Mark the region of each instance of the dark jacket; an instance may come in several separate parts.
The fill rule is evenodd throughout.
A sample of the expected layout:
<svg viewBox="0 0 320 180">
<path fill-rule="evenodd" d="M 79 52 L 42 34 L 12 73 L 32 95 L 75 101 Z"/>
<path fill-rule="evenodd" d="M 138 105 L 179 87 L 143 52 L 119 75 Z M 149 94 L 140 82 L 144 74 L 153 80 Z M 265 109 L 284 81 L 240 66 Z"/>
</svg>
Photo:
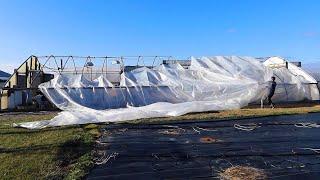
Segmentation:
<svg viewBox="0 0 320 180">
<path fill-rule="evenodd" d="M 274 95 L 275 89 L 277 85 L 278 84 L 274 81 L 271 81 L 270 84 L 269 88 L 268 97 L 272 97 Z"/>
</svg>

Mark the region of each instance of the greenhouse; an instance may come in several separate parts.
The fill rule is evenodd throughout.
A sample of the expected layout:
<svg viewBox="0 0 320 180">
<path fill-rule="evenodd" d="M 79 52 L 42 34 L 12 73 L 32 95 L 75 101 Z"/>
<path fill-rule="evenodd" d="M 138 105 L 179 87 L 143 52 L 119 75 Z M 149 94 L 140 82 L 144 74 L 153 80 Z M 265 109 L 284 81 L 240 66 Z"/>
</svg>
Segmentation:
<svg viewBox="0 0 320 180">
<path fill-rule="evenodd" d="M 41 128 L 51 126 L 92 123 L 124 121 L 143 118 L 177 116 L 193 112 L 216 111 L 241 108 L 251 103 L 257 103 L 265 98 L 271 77 L 276 76 L 277 86 L 273 102 L 313 100 L 319 100 L 319 91 L 315 79 L 299 67 L 279 57 L 271 57 L 262 62 L 255 58 L 251 57 L 225 56 L 210 57 L 191 58 L 190 66 L 184 67 L 177 63 L 161 63 L 151 66 L 138 66 L 129 71 L 120 69 L 119 84 L 115 85 L 102 69 L 101 73 L 62 73 L 58 73 L 53 80 L 38 85 L 41 92 L 56 106 L 63 111 L 52 120 L 19 124 L 18 126 L 30 128 Z M 86 61 L 86 68 L 93 66 L 92 61 Z M 114 64 L 122 64 L 119 60 Z"/>
</svg>

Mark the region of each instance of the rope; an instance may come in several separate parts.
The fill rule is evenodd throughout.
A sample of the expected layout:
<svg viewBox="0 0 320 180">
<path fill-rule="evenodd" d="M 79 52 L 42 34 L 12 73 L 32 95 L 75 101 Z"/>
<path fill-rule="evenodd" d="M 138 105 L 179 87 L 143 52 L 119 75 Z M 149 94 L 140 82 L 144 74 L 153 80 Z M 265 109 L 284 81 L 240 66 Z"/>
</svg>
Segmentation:
<svg viewBox="0 0 320 180">
<path fill-rule="evenodd" d="M 214 132 L 218 130 L 210 129 L 203 128 L 196 126 L 194 127 L 192 127 L 194 131 L 198 133 L 199 134 L 201 134 L 201 131 L 205 131 Z"/>
<path fill-rule="evenodd" d="M 186 130 L 178 126 L 164 125 L 161 126 L 171 128 L 179 129 L 185 131 L 186 131 Z"/>
<path fill-rule="evenodd" d="M 195 127 L 197 128 L 204 131 L 218 131 L 214 129 L 200 128 L 202 127 Z"/>
<path fill-rule="evenodd" d="M 100 145 L 108 145 L 109 143 L 102 142 L 99 140 L 97 140 L 96 143 Z"/>
<path fill-rule="evenodd" d="M 99 162 L 95 162 L 96 165 L 106 164 L 111 158 L 115 159 L 117 155 L 118 157 L 119 153 L 115 152 L 109 155 L 105 158 L 105 155 L 101 158 L 97 161 Z"/>
<path fill-rule="evenodd" d="M 234 124 L 234 128 L 245 131 L 251 131 L 255 129 L 261 127 L 255 124 L 250 124 L 244 125 Z"/>
<path fill-rule="evenodd" d="M 200 131 L 195 129 L 195 127 L 192 127 L 195 132 L 199 134 L 201 134 L 201 132 Z"/>
<path fill-rule="evenodd" d="M 320 149 L 310 148 L 299 148 L 297 149 L 310 150 L 318 154 L 320 154 Z"/>
<path fill-rule="evenodd" d="M 320 126 L 320 125 L 319 125 L 315 123 L 311 123 L 305 122 L 307 123 L 298 123 L 294 124 L 295 127 L 304 128 L 319 128 Z"/>
<path fill-rule="evenodd" d="M 165 130 L 159 131 L 160 134 L 173 135 L 177 135 L 181 133 L 186 131 L 185 129 L 181 128 L 178 126 L 163 125 L 163 127 L 172 128 L 172 129 Z"/>
</svg>

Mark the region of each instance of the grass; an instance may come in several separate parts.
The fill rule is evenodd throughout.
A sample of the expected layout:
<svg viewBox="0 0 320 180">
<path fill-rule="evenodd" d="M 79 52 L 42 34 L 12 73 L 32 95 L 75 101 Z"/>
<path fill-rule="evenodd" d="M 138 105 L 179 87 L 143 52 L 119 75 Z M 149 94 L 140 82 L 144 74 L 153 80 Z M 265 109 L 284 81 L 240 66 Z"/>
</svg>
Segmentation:
<svg viewBox="0 0 320 180">
<path fill-rule="evenodd" d="M 30 130 L 10 127 L 13 122 L 19 122 L 34 121 L 44 119 L 50 119 L 56 115 L 52 113 L 48 115 L 18 115 L 0 116 L 0 175 L 1 179 L 77 179 L 83 177 L 88 171 L 93 164 L 91 154 L 93 147 L 95 138 L 99 136 L 98 125 L 74 126 L 54 128 L 49 128 L 41 130 Z"/>
<path fill-rule="evenodd" d="M 141 119 L 130 121 L 125 122 L 127 123 L 137 124 L 144 123 L 166 123 L 170 122 L 195 121 L 218 120 L 239 119 L 244 118 L 248 118 L 268 116 L 286 115 L 301 114 L 320 112 L 320 103 L 298 103 L 296 104 L 287 104 L 277 105 L 275 109 L 267 108 L 262 109 L 257 105 L 252 105 L 236 110 L 230 110 L 215 112 L 210 112 L 192 113 L 181 116 L 173 117 L 157 118 Z"/>
<path fill-rule="evenodd" d="M 81 125 L 52 128 L 48 128 L 40 130 L 30 130 L 11 127 L 12 123 L 33 121 L 50 119 L 56 115 L 55 113 L 43 114 L 18 113 L 18 114 L 0 116 L 0 175 L 1 179 L 80 179 L 85 176 L 93 165 L 92 156 L 92 152 L 96 138 L 100 136 L 99 128 L 105 125 Z M 320 104 L 302 103 L 304 104 L 286 105 L 282 105 L 275 109 L 261 109 L 256 106 L 251 106 L 238 110 L 232 110 L 217 112 L 194 113 L 176 117 L 145 119 L 136 120 L 126 122 L 135 124 L 144 123 L 164 123 L 182 121 L 193 121 L 242 118 L 290 114 L 301 114 L 315 112 L 320 112 Z"/>
</svg>

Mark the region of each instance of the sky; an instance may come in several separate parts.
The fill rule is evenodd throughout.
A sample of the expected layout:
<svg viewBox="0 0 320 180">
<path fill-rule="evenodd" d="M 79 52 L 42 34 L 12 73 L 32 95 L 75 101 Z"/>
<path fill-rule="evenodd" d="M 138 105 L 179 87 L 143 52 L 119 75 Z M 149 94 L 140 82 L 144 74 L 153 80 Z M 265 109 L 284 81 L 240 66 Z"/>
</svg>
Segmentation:
<svg viewBox="0 0 320 180">
<path fill-rule="evenodd" d="M 0 70 L 12 71 L 31 55 L 52 55 L 107 56 L 157 55 L 181 57 L 198 56 L 232 55 L 261 57 L 266 56 L 279 56 L 302 60 L 304 66 L 311 68 L 320 67 L 320 1 L 316 0 L 185 0 L 37 0 L 0 0 Z"/>
</svg>

